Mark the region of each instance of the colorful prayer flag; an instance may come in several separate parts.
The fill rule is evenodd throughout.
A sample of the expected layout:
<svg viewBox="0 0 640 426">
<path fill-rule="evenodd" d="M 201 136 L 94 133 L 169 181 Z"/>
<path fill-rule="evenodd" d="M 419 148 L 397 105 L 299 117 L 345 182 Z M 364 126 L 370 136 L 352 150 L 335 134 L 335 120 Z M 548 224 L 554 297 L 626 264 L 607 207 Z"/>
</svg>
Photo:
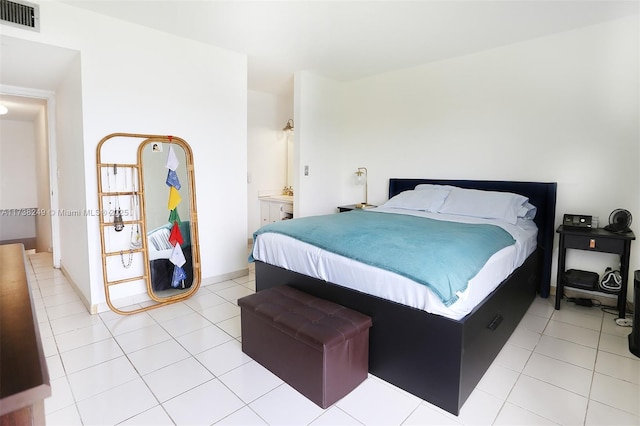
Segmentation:
<svg viewBox="0 0 640 426">
<path fill-rule="evenodd" d="M 173 246 L 178 245 L 182 245 L 184 241 L 181 232 L 179 224 L 176 222 L 173 223 L 169 237 L 169 241 Z"/>
<path fill-rule="evenodd" d="M 171 255 L 169 259 L 174 265 L 182 267 L 186 262 L 186 260 L 184 254 L 180 245 L 176 244 L 173 249 Z"/>
<path fill-rule="evenodd" d="M 171 286 L 174 288 L 178 288 L 182 286 L 184 288 L 184 285 L 183 280 L 187 278 L 187 275 L 183 268 L 179 266 L 175 266 L 173 272 Z M 182 281 L 182 285 L 181 284 Z"/>
<path fill-rule="evenodd" d="M 173 149 L 173 145 L 171 145 L 170 144 L 165 167 L 171 170 L 176 170 L 179 164 L 179 162 L 175 153 Z"/>
<path fill-rule="evenodd" d="M 181 201 L 181 197 L 178 191 L 175 187 L 171 186 L 169 192 L 168 209 L 171 210 L 175 209 L 180 202 Z"/>
<path fill-rule="evenodd" d="M 181 189 L 181 185 L 177 174 L 175 170 L 169 170 L 168 173 L 166 181 L 167 186 L 172 186 L 179 190 Z"/>
<path fill-rule="evenodd" d="M 177 208 L 175 208 L 171 210 L 170 215 L 168 219 L 168 222 L 173 223 L 177 222 L 179 225 L 181 222 L 181 218 L 180 220 L 179 214 Z"/>
</svg>

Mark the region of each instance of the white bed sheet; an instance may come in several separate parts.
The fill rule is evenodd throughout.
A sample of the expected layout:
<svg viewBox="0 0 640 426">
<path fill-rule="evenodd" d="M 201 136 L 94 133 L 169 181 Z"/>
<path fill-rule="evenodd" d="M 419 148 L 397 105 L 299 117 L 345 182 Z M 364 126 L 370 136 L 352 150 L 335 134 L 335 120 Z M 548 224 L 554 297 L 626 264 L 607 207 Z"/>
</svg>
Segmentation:
<svg viewBox="0 0 640 426">
<path fill-rule="evenodd" d="M 521 220 L 515 225 L 500 221 L 406 210 L 382 208 L 376 208 L 372 210 L 391 213 L 408 214 L 436 219 L 470 223 L 488 223 L 500 226 L 514 237 L 516 243 L 499 251 L 492 256 L 474 278 L 470 280 L 466 290 L 458 294 L 459 299 L 448 307 L 426 286 L 402 276 L 376 267 L 370 266 L 316 247 L 296 239 L 278 233 L 264 233 L 259 235 L 253 246 L 253 257 L 257 260 L 349 288 L 456 320 L 461 319 L 469 313 L 536 249 L 537 227 L 532 220 Z"/>
</svg>

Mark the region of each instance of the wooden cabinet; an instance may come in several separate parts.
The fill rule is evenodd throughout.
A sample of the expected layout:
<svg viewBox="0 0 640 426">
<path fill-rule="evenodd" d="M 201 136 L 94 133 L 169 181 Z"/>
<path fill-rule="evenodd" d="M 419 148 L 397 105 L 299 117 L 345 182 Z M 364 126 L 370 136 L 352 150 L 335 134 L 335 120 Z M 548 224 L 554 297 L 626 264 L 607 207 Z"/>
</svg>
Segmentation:
<svg viewBox="0 0 640 426">
<path fill-rule="evenodd" d="M 281 195 L 283 196 L 274 196 L 260 197 L 260 219 L 261 225 L 266 225 L 266 224 L 293 218 L 293 197 L 291 196 Z"/>
</svg>

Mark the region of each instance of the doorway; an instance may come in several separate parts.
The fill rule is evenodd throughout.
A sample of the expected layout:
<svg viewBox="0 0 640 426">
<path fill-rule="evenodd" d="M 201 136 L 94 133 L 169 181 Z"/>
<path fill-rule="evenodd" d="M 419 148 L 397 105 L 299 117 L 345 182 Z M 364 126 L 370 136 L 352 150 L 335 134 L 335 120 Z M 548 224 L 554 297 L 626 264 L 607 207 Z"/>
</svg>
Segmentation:
<svg viewBox="0 0 640 426">
<path fill-rule="evenodd" d="M 0 201 L 0 242 L 5 243 L 19 242 L 25 244 L 25 249 L 40 252 L 52 252 L 53 267 L 60 268 L 60 253 L 58 236 L 57 201 L 57 186 L 54 136 L 55 110 L 55 95 L 51 92 L 25 88 L 8 87 L 4 86 L 0 92 L 0 104 L 7 106 L 8 112 L 0 117 L 0 175 L 2 186 Z"/>
</svg>

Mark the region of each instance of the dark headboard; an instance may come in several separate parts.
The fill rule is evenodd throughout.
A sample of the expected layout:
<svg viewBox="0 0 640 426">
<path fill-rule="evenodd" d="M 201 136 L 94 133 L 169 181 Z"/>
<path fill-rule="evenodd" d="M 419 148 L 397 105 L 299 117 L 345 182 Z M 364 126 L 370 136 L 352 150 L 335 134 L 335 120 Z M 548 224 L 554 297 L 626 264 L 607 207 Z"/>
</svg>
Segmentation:
<svg viewBox="0 0 640 426">
<path fill-rule="evenodd" d="M 413 189 L 419 184 L 434 184 L 451 185 L 464 188 L 508 192 L 516 193 L 528 197 L 530 203 L 537 207 L 537 213 L 534 221 L 538 227 L 538 246 L 543 252 L 543 268 L 540 289 L 540 295 L 546 298 L 549 294 L 553 253 L 553 241 L 555 233 L 555 214 L 557 183 L 506 181 L 458 180 L 451 180 L 400 178 L 391 178 L 389 182 L 389 198 L 403 191 Z"/>
</svg>

